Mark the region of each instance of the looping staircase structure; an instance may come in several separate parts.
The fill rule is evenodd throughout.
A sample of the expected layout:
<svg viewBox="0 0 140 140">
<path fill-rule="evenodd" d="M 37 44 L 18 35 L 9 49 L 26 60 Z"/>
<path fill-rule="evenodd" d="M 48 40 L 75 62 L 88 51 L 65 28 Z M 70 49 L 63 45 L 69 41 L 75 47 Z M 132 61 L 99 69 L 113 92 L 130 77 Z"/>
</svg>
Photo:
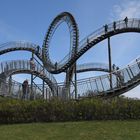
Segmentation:
<svg viewBox="0 0 140 140">
<path fill-rule="evenodd" d="M 31 43 L 20 41 L 13 41 L 9 42 L 6 43 L 2 44 L 1 43 L 0 52 L 1 56 L 2 54 L 7 53 L 13 51 L 21 50 L 25 50 L 33 52 L 35 52 L 35 47 L 36 49 L 37 45 Z"/>
<path fill-rule="evenodd" d="M 115 24 L 115 28 L 114 26 L 114 22 L 110 24 L 107 25 L 107 30 L 106 32 L 104 26 L 95 31 L 89 35 L 81 41 L 79 43 L 78 49 L 76 54 L 72 55 L 74 51 L 70 51 L 61 61 L 57 63 L 57 70 L 54 69 L 54 67 L 49 67 L 48 70 L 49 72 L 54 73 L 58 73 L 63 72 L 73 64 L 75 63 L 77 59 L 85 53 L 91 48 L 100 42 L 108 38 L 118 34 L 130 32 L 135 32 L 139 33 L 140 31 L 140 20 L 138 19 L 128 19 L 127 24 L 124 20 L 116 21 Z M 43 44 L 43 49 L 45 50 L 42 52 L 46 54 L 43 55 L 47 58 L 45 59 L 48 60 L 48 47 L 44 45 Z M 57 18 L 59 19 L 59 15 Z M 46 40 L 48 40 L 47 37 Z M 49 40 L 48 43 L 49 45 Z M 69 57 L 72 56 L 74 57 Z M 46 53 L 45 51 L 46 49 Z M 50 59 L 49 60 L 50 62 Z"/>
<path fill-rule="evenodd" d="M 4 62 L 0 64 L 1 72 L 0 76 L 2 77 L 6 76 L 7 77 L 13 74 L 22 73 L 30 73 L 35 75 L 39 77 L 45 81 L 48 85 L 52 91 L 54 95 L 58 94 L 61 90 L 62 93 L 64 90 L 67 91 L 73 88 L 70 82 L 72 79 L 74 74 L 89 71 L 99 71 L 110 72 L 104 75 L 91 78 L 88 78 L 75 81 L 77 88 L 78 94 L 80 94 L 84 97 L 91 97 L 98 96 L 107 98 L 119 95 L 130 90 L 136 86 L 140 84 L 140 59 L 138 59 L 131 64 L 124 68 L 119 70 L 114 70 L 111 65 L 110 69 L 108 63 L 107 65 L 99 63 L 91 63 L 79 65 L 76 65 L 77 60 L 85 53 L 91 48 L 96 46 L 100 42 L 113 36 L 118 34 L 130 32 L 135 32 L 140 33 L 140 19 L 132 19 L 116 21 L 110 24 L 104 26 L 95 31 L 89 35 L 79 42 L 79 33 L 78 26 L 74 18 L 71 14 L 67 12 L 63 12 L 58 15 L 52 22 L 49 27 L 44 39 L 43 44 L 41 49 L 38 45 L 32 43 L 22 42 L 21 41 L 17 42 L 10 42 L 0 45 L 0 55 L 13 51 L 24 50 L 29 51 L 33 53 L 42 61 L 44 67 L 44 72 L 42 75 L 41 66 L 38 64 L 36 64 L 35 70 L 32 70 L 30 66 L 30 62 L 25 60 L 20 60 L 8 62 Z M 50 43 L 53 36 L 56 30 L 62 22 L 65 22 L 68 26 L 70 34 L 70 38 L 71 42 L 70 47 L 70 51 L 60 62 L 52 63 L 49 53 Z M 54 74 L 58 74 L 62 72 L 66 72 L 66 80 L 64 84 L 60 87 L 53 75 Z"/>
<path fill-rule="evenodd" d="M 56 73 L 64 72 L 66 69 L 63 63 L 61 66 L 61 63 L 57 63 L 57 68 L 53 63 L 50 58 L 49 56 L 49 52 L 50 42 L 57 28 L 60 24 L 64 22 L 68 25 L 70 34 L 70 42 L 71 40 L 70 46 L 71 44 L 70 48 L 70 52 L 68 58 L 71 59 L 76 56 L 74 55 L 77 53 L 77 49 L 79 41 L 79 33 L 77 24 L 74 18 L 70 13 L 66 12 L 59 14 L 52 22 L 49 27 L 48 31 L 45 36 L 45 38 L 43 44 L 43 56 L 45 64 L 46 65 L 49 72 Z M 70 67 L 73 65 L 68 66 Z"/>
<path fill-rule="evenodd" d="M 6 79 L 8 77 L 15 74 L 22 74 L 20 73 L 32 74 L 40 78 L 45 81 L 45 83 L 49 86 L 52 91 L 52 92 L 54 95 L 55 96 L 57 92 L 57 82 L 55 78 L 46 70 L 44 70 L 43 72 L 42 67 L 39 63 L 35 63 L 35 67 L 33 70 L 30 62 L 31 61 L 25 60 L 12 60 L 14 61 L 9 61 L 0 63 L 0 72 L 1 72 L 0 76 Z"/>
<path fill-rule="evenodd" d="M 78 89 L 81 90 L 77 92 L 81 93 L 82 92 L 85 97 L 91 97 L 98 96 L 107 98 L 108 97 L 112 97 L 117 96 L 126 92 L 132 89 L 138 85 L 140 84 L 140 61 L 134 61 L 136 62 L 131 65 L 128 65 L 128 66 L 120 70 L 113 71 L 112 74 L 112 87 L 110 87 L 110 74 L 108 74 L 100 76 L 84 79 L 78 81 Z"/>
</svg>

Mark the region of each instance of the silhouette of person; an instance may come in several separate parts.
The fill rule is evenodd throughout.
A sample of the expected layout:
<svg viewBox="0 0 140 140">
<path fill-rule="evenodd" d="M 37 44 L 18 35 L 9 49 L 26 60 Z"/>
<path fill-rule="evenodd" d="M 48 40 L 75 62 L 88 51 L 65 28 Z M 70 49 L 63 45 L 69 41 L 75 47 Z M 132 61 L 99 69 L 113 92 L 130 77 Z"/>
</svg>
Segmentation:
<svg viewBox="0 0 140 140">
<path fill-rule="evenodd" d="M 106 24 L 104 25 L 105 33 L 107 33 L 108 29 L 108 25 Z"/>
<path fill-rule="evenodd" d="M 114 20 L 113 25 L 114 30 L 116 30 L 116 22 Z"/>
<path fill-rule="evenodd" d="M 40 48 L 38 45 L 36 48 L 36 53 L 39 54 Z"/>
<path fill-rule="evenodd" d="M 35 70 L 35 63 L 32 57 L 30 60 L 30 68 L 31 70 Z"/>
<path fill-rule="evenodd" d="M 87 45 L 89 43 L 89 39 L 87 37 Z"/>
<path fill-rule="evenodd" d="M 57 70 L 57 61 L 55 64 L 55 70 Z"/>
<path fill-rule="evenodd" d="M 113 64 L 113 72 L 115 70 L 116 66 L 117 65 Z"/>
<path fill-rule="evenodd" d="M 136 59 L 137 64 L 140 69 L 140 61 L 139 63 L 138 59 Z"/>
<path fill-rule="evenodd" d="M 28 91 L 28 80 L 27 79 L 25 80 L 24 81 L 22 85 L 22 89 L 23 93 L 22 99 L 27 99 Z"/>
<path fill-rule="evenodd" d="M 128 25 L 128 17 L 126 16 L 124 20 L 124 21 L 126 25 L 126 29 Z"/>
<path fill-rule="evenodd" d="M 119 67 L 116 67 L 116 70 L 119 70 Z"/>
<path fill-rule="evenodd" d="M 122 71 L 118 71 L 119 69 L 119 67 L 116 67 L 117 73 L 118 80 L 117 78 L 118 82 L 118 86 L 120 86 L 124 85 L 124 77 L 121 72 Z"/>
</svg>

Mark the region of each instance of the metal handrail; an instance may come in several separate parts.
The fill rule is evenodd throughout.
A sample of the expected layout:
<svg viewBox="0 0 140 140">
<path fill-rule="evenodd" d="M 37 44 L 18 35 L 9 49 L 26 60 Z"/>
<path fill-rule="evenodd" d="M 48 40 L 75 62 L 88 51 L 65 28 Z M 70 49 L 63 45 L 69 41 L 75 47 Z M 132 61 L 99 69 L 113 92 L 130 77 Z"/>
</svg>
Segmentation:
<svg viewBox="0 0 140 140">
<path fill-rule="evenodd" d="M 38 63 L 34 63 L 35 67 L 34 71 L 31 66 L 31 62 L 28 60 L 13 60 L 11 61 L 1 62 L 0 65 L 0 73 L 5 73 L 13 71 L 15 72 L 21 70 L 21 71 L 23 70 L 27 70 L 32 71 L 30 72 L 37 71 L 38 73 L 42 73 L 42 66 Z M 57 82 L 55 78 L 54 78 L 52 74 L 50 74 L 45 68 L 44 71 L 43 78 L 45 79 L 46 77 L 49 81 L 50 80 L 54 87 L 57 87 Z"/>
<path fill-rule="evenodd" d="M 98 29 L 90 34 L 79 42 L 79 45 L 77 54 L 81 52 L 80 51 L 87 45 L 87 41 L 88 39 L 89 43 L 93 42 L 96 39 L 101 36 L 106 34 L 104 27 L 102 27 Z M 116 26 L 115 30 L 118 30 L 130 28 L 140 28 L 140 19 L 136 19 L 132 18 L 134 19 L 128 19 L 127 28 L 125 22 L 126 21 L 122 20 L 116 21 Z M 69 58 L 69 57 L 71 54 L 71 52 L 70 52 L 59 62 L 58 63 L 58 69 L 60 68 L 59 65 L 62 67 L 63 66 L 69 61 L 73 58 Z M 114 25 L 113 27 L 114 22 L 111 22 L 113 23 L 107 25 L 108 27 L 108 32 L 110 32 L 114 31 Z"/>
</svg>

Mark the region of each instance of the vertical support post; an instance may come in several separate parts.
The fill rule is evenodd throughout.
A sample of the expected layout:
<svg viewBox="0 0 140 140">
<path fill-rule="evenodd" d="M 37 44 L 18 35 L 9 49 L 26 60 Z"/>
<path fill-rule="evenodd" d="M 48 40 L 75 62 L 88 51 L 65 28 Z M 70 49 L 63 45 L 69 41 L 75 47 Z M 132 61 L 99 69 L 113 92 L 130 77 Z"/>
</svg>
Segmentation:
<svg viewBox="0 0 140 140">
<path fill-rule="evenodd" d="M 98 85 L 96 80 L 95 78 L 96 89 L 99 94 L 99 90 Z"/>
<path fill-rule="evenodd" d="M 132 77 L 134 77 L 133 71 L 131 69 L 129 65 L 128 66 L 128 67 L 131 73 Z"/>
<path fill-rule="evenodd" d="M 20 86 L 22 85 L 17 85 L 19 86 L 18 89 L 18 99 L 21 99 L 20 92 Z"/>
<path fill-rule="evenodd" d="M 112 73 L 112 67 L 111 56 L 111 52 L 110 41 L 110 37 L 108 37 L 108 54 L 109 66 L 110 80 L 110 89 L 112 89 L 112 76 L 111 71 Z"/>
<path fill-rule="evenodd" d="M 9 83 L 8 81 L 9 85 L 9 93 L 7 94 L 11 95 L 12 82 L 12 76 L 9 77 Z"/>
<path fill-rule="evenodd" d="M 50 101 L 51 97 L 50 89 L 48 93 L 49 93 L 49 99 Z"/>
<path fill-rule="evenodd" d="M 33 93 L 33 74 L 31 73 L 31 92 L 30 95 L 33 95 L 34 98 L 35 99 L 35 93 Z M 34 54 L 32 53 L 32 60 L 34 58 Z M 30 66 L 31 67 L 31 66 Z M 34 94 L 34 95 L 33 94 Z"/>
<path fill-rule="evenodd" d="M 75 99 L 77 99 L 77 62 L 76 64 L 77 60 L 75 63 Z M 75 50 L 75 54 L 73 55 L 76 55 L 78 50 L 78 39 L 76 42 Z"/>
<path fill-rule="evenodd" d="M 90 78 L 89 81 L 92 92 L 94 92 L 92 86 L 91 82 L 92 82 Z"/>
<path fill-rule="evenodd" d="M 75 61 L 75 99 L 77 99 L 77 66 Z"/>
<path fill-rule="evenodd" d="M 58 86 L 57 87 L 57 94 L 56 92 L 57 99 L 59 97 L 59 93 L 58 95 L 59 91 Z"/>
<path fill-rule="evenodd" d="M 63 97 L 66 101 L 69 97 L 70 93 L 70 77 L 69 70 L 67 70 L 66 73 L 66 83 L 64 89 L 64 95 L 62 92 L 63 96 Z"/>
<path fill-rule="evenodd" d="M 48 100 L 48 91 L 46 86 L 46 93 L 45 97 L 46 95 L 46 100 Z"/>
<path fill-rule="evenodd" d="M 132 78 L 127 68 L 126 69 L 126 70 L 131 81 Z"/>
<path fill-rule="evenodd" d="M 45 85 L 44 87 L 45 83 L 43 78 L 43 88 L 42 86 L 43 89 L 42 90 L 43 94 L 42 92 L 43 96 L 43 100 L 45 96 L 44 95 L 44 89 Z M 45 73 L 44 72 L 44 62 L 43 65 L 43 77 Z"/>
<path fill-rule="evenodd" d="M 69 76 L 68 86 L 68 90 L 67 99 L 70 99 L 71 89 L 71 81 Z"/>
<path fill-rule="evenodd" d="M 100 80 L 102 87 L 104 93 L 104 88 L 103 83 L 101 78 L 100 76 Z"/>
</svg>

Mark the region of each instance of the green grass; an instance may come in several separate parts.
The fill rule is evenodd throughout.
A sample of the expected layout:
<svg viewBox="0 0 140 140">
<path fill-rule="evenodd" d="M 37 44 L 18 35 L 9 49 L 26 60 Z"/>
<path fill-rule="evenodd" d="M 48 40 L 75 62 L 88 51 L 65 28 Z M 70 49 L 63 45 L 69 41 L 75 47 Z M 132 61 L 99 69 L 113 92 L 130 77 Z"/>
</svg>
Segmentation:
<svg viewBox="0 0 140 140">
<path fill-rule="evenodd" d="M 6 125 L 0 125 L 0 140 L 140 140 L 140 121 L 90 121 L 86 122 L 76 122 L 56 123 L 40 123 L 26 124 Z"/>
</svg>

